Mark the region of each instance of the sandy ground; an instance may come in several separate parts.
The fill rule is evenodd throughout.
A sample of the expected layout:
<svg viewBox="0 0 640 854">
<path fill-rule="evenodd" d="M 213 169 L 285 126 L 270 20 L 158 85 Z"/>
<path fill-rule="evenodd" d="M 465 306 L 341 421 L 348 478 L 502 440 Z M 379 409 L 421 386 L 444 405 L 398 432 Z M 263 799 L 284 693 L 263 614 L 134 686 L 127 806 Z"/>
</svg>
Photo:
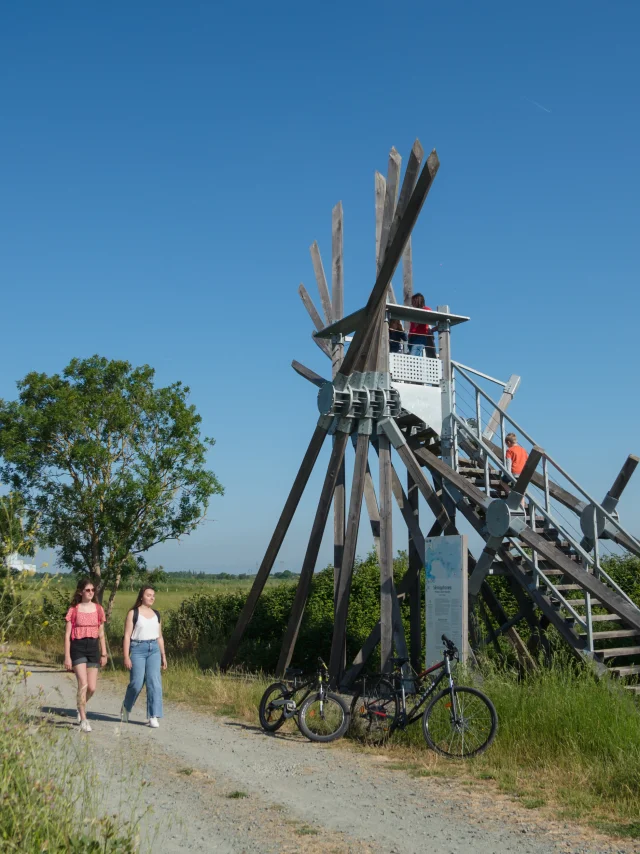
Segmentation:
<svg viewBox="0 0 640 854">
<path fill-rule="evenodd" d="M 255 727 L 166 704 L 160 730 L 144 726 L 144 704 L 139 702 L 128 725 L 120 725 L 119 712 L 122 696 L 103 682 L 88 711 L 93 733 L 73 736 L 88 740 L 104 779 L 105 808 L 110 811 L 144 813 L 140 826 L 143 846 L 159 854 L 178 852 L 324 852 L 370 854 L 429 852 L 433 854 L 513 854 L 624 852 L 638 851 L 635 845 L 595 836 L 567 823 L 546 821 L 483 785 L 473 786 L 441 778 L 413 778 L 403 772 L 385 769 L 386 760 L 330 746 L 315 745 L 298 736 L 268 736 Z M 75 729 L 75 677 L 45 668 L 34 668 L 26 690 L 35 695 L 41 688 L 40 707 L 55 725 Z"/>
</svg>

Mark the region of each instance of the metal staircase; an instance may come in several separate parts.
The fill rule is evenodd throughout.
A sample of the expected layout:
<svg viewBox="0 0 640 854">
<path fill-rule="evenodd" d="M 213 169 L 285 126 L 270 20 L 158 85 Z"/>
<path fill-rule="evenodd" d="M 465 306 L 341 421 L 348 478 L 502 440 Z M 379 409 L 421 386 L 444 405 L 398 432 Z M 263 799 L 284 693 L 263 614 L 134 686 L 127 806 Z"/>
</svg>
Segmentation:
<svg viewBox="0 0 640 854">
<path fill-rule="evenodd" d="M 453 369 L 450 413 L 443 412 L 441 436 L 406 423 L 404 429 L 415 455 L 432 473 L 435 484 L 442 483 L 445 494 L 486 543 L 469 579 L 470 597 L 477 597 L 492 575 L 505 576 L 518 602 L 519 612 L 497 629 L 504 632 L 526 619 L 533 634 L 544 641 L 546 629 L 552 624 L 577 657 L 588 659 L 599 673 L 625 678 L 625 687 L 640 693 L 640 610 L 602 566 L 602 556 L 610 554 L 609 545 L 613 543 L 640 557 L 640 543 L 620 525 L 615 507 L 639 459 L 630 456 L 604 501 L 597 502 L 547 454 L 527 434 L 483 388 L 470 374 L 478 373 L 452 362 Z M 504 436 L 511 430 L 532 447 L 525 482 L 510 476 L 504 464 Z M 495 528 L 503 516 L 505 529 Z M 525 510 L 519 505 L 524 494 Z"/>
</svg>

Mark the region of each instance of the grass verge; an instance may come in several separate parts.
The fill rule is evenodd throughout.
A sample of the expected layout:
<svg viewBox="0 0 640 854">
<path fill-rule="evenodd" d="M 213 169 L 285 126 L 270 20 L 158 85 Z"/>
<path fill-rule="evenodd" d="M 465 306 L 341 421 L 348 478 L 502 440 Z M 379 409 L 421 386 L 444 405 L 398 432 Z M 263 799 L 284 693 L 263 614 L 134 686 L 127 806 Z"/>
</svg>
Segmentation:
<svg viewBox="0 0 640 854">
<path fill-rule="evenodd" d="M 51 728 L 32 709 L 26 708 L 20 686 L 29 672 L 19 666 L 15 669 L 3 663 L 0 672 L 0 851 L 39 854 L 43 852 L 85 852 L 98 851 L 104 854 L 130 854 L 138 850 L 136 826 L 113 815 L 101 815 L 95 795 L 99 790 L 95 782 L 86 748 L 79 740 Z"/>
</svg>

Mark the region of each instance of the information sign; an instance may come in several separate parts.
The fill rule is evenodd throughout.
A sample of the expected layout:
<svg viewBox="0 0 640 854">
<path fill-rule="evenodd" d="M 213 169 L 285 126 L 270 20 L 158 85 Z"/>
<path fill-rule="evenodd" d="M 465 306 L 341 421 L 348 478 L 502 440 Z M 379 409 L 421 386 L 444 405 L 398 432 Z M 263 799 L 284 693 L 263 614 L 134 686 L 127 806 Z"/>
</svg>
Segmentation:
<svg viewBox="0 0 640 854">
<path fill-rule="evenodd" d="M 463 535 L 431 537 L 425 540 L 426 651 L 426 666 L 430 667 L 442 659 L 443 644 L 441 638 L 444 634 L 455 643 L 459 650 L 461 662 L 466 660 L 468 648 L 467 549 L 467 537 Z"/>
</svg>

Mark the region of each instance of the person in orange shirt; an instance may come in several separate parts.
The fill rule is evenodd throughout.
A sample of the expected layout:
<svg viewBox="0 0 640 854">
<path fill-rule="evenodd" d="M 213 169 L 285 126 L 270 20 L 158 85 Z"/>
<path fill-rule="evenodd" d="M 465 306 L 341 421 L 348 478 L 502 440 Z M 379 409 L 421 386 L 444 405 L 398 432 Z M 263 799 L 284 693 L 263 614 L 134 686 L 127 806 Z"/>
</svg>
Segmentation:
<svg viewBox="0 0 640 854">
<path fill-rule="evenodd" d="M 505 444 L 507 448 L 505 462 L 507 470 L 511 474 L 517 479 L 520 474 L 523 470 L 529 456 L 526 450 L 518 444 L 516 433 L 510 432 L 505 437 Z M 524 508 L 524 497 L 521 503 Z"/>
</svg>

